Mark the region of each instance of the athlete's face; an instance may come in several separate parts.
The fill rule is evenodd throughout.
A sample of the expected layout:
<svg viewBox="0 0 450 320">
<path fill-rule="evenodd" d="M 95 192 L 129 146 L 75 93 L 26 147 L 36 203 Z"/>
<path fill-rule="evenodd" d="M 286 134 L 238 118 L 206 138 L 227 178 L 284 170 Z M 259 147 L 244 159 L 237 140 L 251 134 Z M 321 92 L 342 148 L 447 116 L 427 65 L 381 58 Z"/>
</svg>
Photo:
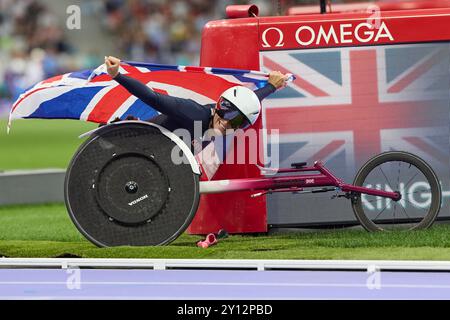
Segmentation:
<svg viewBox="0 0 450 320">
<path fill-rule="evenodd" d="M 223 119 L 216 113 L 214 113 L 213 121 L 212 122 L 212 126 L 214 130 L 222 135 L 225 135 L 226 131 L 229 130 L 233 129 L 231 125 L 231 121 Z"/>
</svg>

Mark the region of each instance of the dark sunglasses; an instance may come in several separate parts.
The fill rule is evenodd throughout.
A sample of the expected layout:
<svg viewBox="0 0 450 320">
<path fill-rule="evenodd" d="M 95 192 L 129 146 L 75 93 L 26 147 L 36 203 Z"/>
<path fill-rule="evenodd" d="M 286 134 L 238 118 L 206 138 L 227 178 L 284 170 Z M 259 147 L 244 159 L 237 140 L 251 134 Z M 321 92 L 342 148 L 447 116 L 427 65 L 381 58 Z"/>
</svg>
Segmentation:
<svg viewBox="0 0 450 320">
<path fill-rule="evenodd" d="M 221 97 L 218 104 L 219 108 L 216 109 L 216 113 L 217 113 L 219 117 L 230 122 L 230 124 L 233 129 L 239 129 L 239 128 L 243 129 L 249 126 L 250 124 L 247 119 L 232 103 L 225 99 Z"/>
</svg>

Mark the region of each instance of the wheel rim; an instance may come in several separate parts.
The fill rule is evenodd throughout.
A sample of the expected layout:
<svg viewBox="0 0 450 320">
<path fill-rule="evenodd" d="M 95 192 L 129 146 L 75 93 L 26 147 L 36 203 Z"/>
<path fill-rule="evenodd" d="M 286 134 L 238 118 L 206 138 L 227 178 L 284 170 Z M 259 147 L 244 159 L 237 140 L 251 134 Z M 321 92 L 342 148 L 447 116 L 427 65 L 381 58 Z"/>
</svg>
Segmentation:
<svg viewBox="0 0 450 320">
<path fill-rule="evenodd" d="M 127 153 L 119 155 L 114 155 L 102 168 L 97 176 L 96 183 L 93 187 L 97 189 L 96 196 L 97 203 L 110 218 L 120 223 L 137 225 L 150 222 L 161 210 L 165 204 L 170 190 L 167 176 L 158 164 L 150 157 L 135 153 Z"/>
<path fill-rule="evenodd" d="M 194 173 L 188 161 L 184 161 L 178 165 L 173 164 L 171 156 L 176 144 L 160 132 L 160 130 L 149 125 L 125 123 L 117 126 L 106 127 L 86 140 L 73 157 L 66 174 L 65 185 L 65 202 L 70 217 L 77 228 L 87 239 L 100 247 L 129 245 L 133 246 L 164 245 L 173 241 L 187 228 L 194 217 L 199 201 L 199 176 Z"/>
<path fill-rule="evenodd" d="M 414 156 L 404 153 L 393 153 L 365 165 L 359 172 L 355 181 L 356 185 L 388 191 L 400 192 L 401 198 L 398 202 L 385 198 L 367 195 L 357 195 L 353 205 L 357 217 L 363 226 L 370 231 L 385 230 L 408 230 L 428 227 L 434 220 L 439 209 L 440 199 L 440 188 L 434 173 L 424 161 Z"/>
</svg>

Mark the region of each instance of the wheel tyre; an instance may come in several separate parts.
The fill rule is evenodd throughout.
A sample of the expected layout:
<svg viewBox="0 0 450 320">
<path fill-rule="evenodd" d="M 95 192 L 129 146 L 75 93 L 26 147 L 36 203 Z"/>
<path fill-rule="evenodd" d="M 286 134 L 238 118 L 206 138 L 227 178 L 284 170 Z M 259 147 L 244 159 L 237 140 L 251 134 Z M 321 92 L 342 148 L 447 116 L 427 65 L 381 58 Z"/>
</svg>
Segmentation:
<svg viewBox="0 0 450 320">
<path fill-rule="evenodd" d="M 360 169 L 356 175 L 352 185 L 358 186 L 362 186 L 366 178 L 374 168 L 385 162 L 394 161 L 403 161 L 415 165 L 426 177 L 429 183 L 432 196 L 432 202 L 429 211 L 420 222 L 408 230 L 414 230 L 429 228 L 435 220 L 439 212 L 441 206 L 442 196 L 441 188 L 439 180 L 433 169 L 422 159 L 419 157 L 410 153 L 401 151 L 388 151 L 375 156 L 367 161 Z M 352 199 L 352 208 L 357 219 L 366 230 L 371 232 L 380 231 L 384 231 L 384 229 L 380 227 L 367 217 L 364 211 L 361 199 L 361 193 Z"/>
<path fill-rule="evenodd" d="M 171 242 L 184 232 L 194 218 L 199 202 L 199 176 L 193 172 L 188 161 L 178 165 L 173 164 L 170 157 L 171 152 L 176 144 L 154 127 L 148 125 L 135 123 L 125 123 L 118 125 L 106 126 L 93 134 L 81 145 L 71 160 L 66 175 L 64 193 L 66 207 L 70 217 L 78 230 L 90 241 L 99 247 L 122 246 L 144 246 L 165 245 Z M 151 167 L 142 169 L 155 172 L 156 168 L 161 168 L 163 172 L 160 179 L 167 178 L 169 192 L 158 192 L 157 188 L 148 183 L 140 183 L 148 180 L 136 174 L 139 188 L 147 187 L 149 212 L 130 208 L 133 214 L 146 214 L 151 218 L 144 222 L 136 220 L 134 216 L 130 217 L 129 223 L 125 223 L 123 207 L 118 206 L 114 207 L 114 198 L 116 191 L 122 189 L 113 185 L 117 180 L 115 175 L 110 175 L 111 179 L 106 179 L 107 183 L 113 184 L 112 188 L 107 188 L 102 185 L 91 186 L 105 179 L 97 179 L 103 170 L 111 161 L 111 154 L 122 155 L 120 166 L 127 165 L 126 157 L 135 158 L 140 173 L 139 163 L 147 161 Z M 131 181 L 127 184 L 121 184 L 130 194 L 134 195 L 135 182 Z M 99 195 L 110 193 L 110 199 L 99 199 Z M 160 194 L 162 198 L 155 202 L 151 197 Z M 135 206 L 145 206 L 143 200 Z M 152 165 L 152 158 L 160 159 Z M 117 210 L 113 215 L 108 210 Z M 128 200 L 124 200 L 126 209 Z"/>
</svg>

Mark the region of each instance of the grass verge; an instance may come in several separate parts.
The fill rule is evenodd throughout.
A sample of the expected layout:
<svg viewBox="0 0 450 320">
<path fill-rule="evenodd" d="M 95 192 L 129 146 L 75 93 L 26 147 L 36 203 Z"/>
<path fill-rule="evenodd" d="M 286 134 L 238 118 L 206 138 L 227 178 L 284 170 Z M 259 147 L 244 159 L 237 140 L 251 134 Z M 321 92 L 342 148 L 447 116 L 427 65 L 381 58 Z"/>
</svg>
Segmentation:
<svg viewBox="0 0 450 320">
<path fill-rule="evenodd" d="M 66 120 L 45 120 L 39 119 L 35 120 L 27 119 L 26 120 L 20 119 L 12 122 L 12 128 L 9 136 L 6 133 L 7 120 L 0 120 L 0 170 L 21 169 L 52 168 L 66 168 L 78 147 L 82 143 L 82 139 L 77 138 L 79 135 L 96 127 L 94 123 L 87 123 L 82 121 Z"/>
<path fill-rule="evenodd" d="M 68 216 L 63 204 L 49 204 L 34 206 L 16 206 L 0 207 L 0 256 L 13 257 L 73 257 L 96 258 L 176 258 L 183 259 L 190 258 L 201 259 L 205 258 L 214 259 L 348 259 L 357 260 L 361 259 L 412 260 L 450 260 L 450 225 L 444 224 L 436 225 L 430 229 L 418 231 L 379 233 L 369 233 L 363 230 L 346 229 L 267 235 L 235 235 L 221 241 L 216 245 L 207 249 L 197 248 L 195 244 L 202 237 L 184 234 L 169 246 L 159 247 L 130 247 L 98 248 L 86 240 L 76 229 Z"/>
</svg>

